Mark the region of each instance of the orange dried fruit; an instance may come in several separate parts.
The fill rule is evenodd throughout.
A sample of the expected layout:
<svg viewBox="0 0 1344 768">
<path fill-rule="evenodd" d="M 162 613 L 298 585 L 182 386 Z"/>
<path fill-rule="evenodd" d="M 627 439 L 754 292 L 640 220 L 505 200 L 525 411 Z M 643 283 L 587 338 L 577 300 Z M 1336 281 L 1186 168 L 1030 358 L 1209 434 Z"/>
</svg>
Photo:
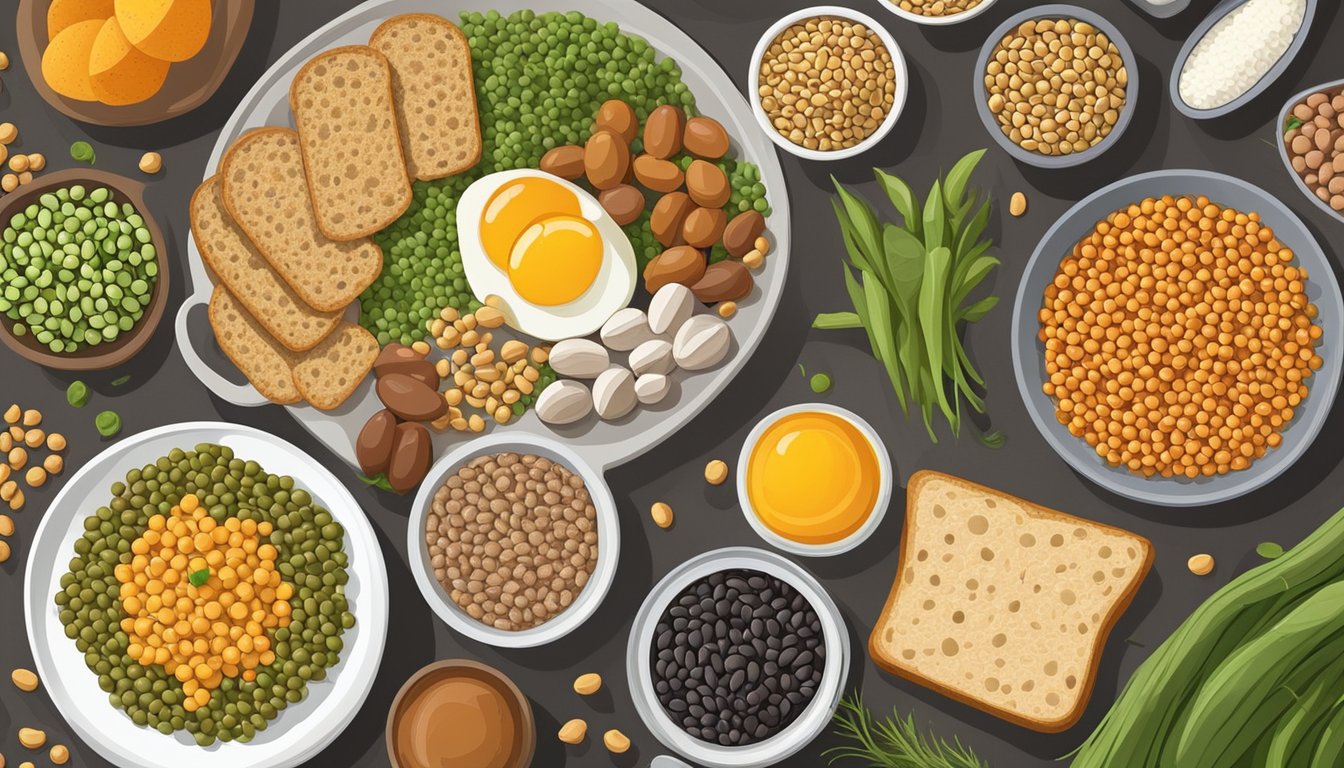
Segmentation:
<svg viewBox="0 0 1344 768">
<path fill-rule="evenodd" d="M 42 76 L 46 83 L 61 96 L 81 101 L 97 101 L 90 75 L 90 57 L 93 46 L 105 22 L 101 20 L 86 20 L 74 24 L 66 28 L 51 41 L 43 55 L 42 64 Z"/>
<path fill-rule="evenodd" d="M 52 0 L 47 13 L 47 25 L 48 41 L 54 40 L 60 32 L 77 23 L 90 20 L 104 21 L 114 15 L 114 0 Z"/>
<path fill-rule="evenodd" d="M 196 55 L 205 46 L 212 24 L 212 0 L 115 0 L 115 15 L 127 37 L 135 47 L 147 55 L 169 62 L 184 61 Z"/>
<path fill-rule="evenodd" d="M 148 99 L 158 92 L 166 78 L 170 63 L 150 56 L 133 46 L 122 30 L 116 16 L 105 21 L 90 52 L 89 69 L 93 92 L 99 101 L 116 106 L 140 103 Z"/>
</svg>

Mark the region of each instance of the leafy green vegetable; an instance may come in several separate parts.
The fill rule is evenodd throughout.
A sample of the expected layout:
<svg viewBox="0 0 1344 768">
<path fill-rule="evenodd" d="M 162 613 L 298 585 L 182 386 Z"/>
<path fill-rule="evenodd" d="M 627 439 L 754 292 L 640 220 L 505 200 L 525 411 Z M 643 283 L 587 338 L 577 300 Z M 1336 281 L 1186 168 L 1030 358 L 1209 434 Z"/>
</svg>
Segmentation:
<svg viewBox="0 0 1344 768">
<path fill-rule="evenodd" d="M 88 386 L 82 380 L 75 380 L 68 385 L 66 393 L 67 401 L 72 407 L 81 408 L 86 405 L 90 394 Z"/>
<path fill-rule="evenodd" d="M 882 363 L 903 411 L 908 415 L 911 405 L 919 409 L 930 438 L 936 442 L 934 408 L 946 419 L 954 436 L 960 435 L 963 402 L 983 414 L 982 378 L 971 363 L 958 334 L 963 324 L 979 322 L 999 303 L 996 296 L 971 297 L 1000 262 L 986 253 L 993 243 L 983 236 L 992 213 L 991 201 L 969 185 L 985 150 L 977 150 L 960 159 L 944 178 L 935 182 L 922 205 L 908 182 L 875 168 L 876 179 L 900 217 L 900 223 L 883 222 L 865 201 L 832 178 L 838 196 L 831 201 L 849 260 L 842 268 L 852 311 L 817 314 L 812 327 L 825 330 L 864 329 L 874 356 Z M 998 448 L 1005 440 L 1000 433 L 981 435 L 981 444 Z"/>
<path fill-rule="evenodd" d="M 375 487 L 388 492 L 394 492 L 385 473 L 381 473 L 374 478 L 372 478 L 362 475 L 358 475 L 359 480 L 365 484 Z"/>
<path fill-rule="evenodd" d="M 1287 119 L 1285 125 L 1284 133 L 1287 134 L 1303 125 L 1303 121 L 1295 116 L 1291 115 Z"/>
<path fill-rule="evenodd" d="M 104 437 L 111 437 L 116 435 L 122 430 L 122 420 L 118 413 L 114 411 L 101 411 L 95 418 L 95 426 L 100 435 Z"/>
<path fill-rule="evenodd" d="M 874 768 L 988 768 L 986 764 L 956 738 L 950 743 L 937 737 L 921 733 L 912 716 L 901 718 L 898 714 L 878 723 L 863 702 L 859 693 L 843 698 L 833 719 L 836 735 L 850 743 L 843 746 L 829 749 L 822 755 L 829 758 L 831 764 L 844 760 L 859 760 Z"/>
<path fill-rule="evenodd" d="M 1265 559 L 1270 560 L 1276 559 L 1284 554 L 1284 549 L 1280 544 L 1273 542 L 1262 542 L 1256 546 L 1256 553 Z"/>
<path fill-rule="evenodd" d="M 189 581 L 193 586 L 200 587 L 206 584 L 210 576 L 210 572 L 208 568 L 190 573 L 188 577 Z"/>
<path fill-rule="evenodd" d="M 96 162 L 96 154 L 91 144 L 85 141 L 76 141 L 71 145 L 70 152 L 71 157 L 76 161 L 86 163 L 93 166 Z"/>
</svg>

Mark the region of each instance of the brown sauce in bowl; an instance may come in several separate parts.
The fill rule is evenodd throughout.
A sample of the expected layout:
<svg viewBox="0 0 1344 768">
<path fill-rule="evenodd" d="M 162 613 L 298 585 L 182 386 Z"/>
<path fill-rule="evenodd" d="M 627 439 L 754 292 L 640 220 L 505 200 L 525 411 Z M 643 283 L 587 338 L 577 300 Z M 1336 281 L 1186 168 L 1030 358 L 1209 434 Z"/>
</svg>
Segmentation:
<svg viewBox="0 0 1344 768">
<path fill-rule="evenodd" d="M 458 661 L 431 665 L 411 679 L 402 690 L 394 704 L 388 727 L 388 744 L 393 763 L 400 768 L 518 768 L 529 764 L 535 743 L 534 725 L 526 701 L 509 680 L 491 668 L 470 662 Z"/>
</svg>

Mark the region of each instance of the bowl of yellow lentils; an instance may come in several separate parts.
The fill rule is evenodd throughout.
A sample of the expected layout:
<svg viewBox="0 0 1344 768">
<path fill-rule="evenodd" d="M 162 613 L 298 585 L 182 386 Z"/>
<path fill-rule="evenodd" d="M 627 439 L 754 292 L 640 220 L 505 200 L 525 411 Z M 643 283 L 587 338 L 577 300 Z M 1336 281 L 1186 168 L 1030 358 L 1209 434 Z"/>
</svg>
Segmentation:
<svg viewBox="0 0 1344 768">
<path fill-rule="evenodd" d="M 1114 494 L 1157 505 L 1198 507 L 1237 498 L 1271 482 L 1302 456 L 1324 424 L 1340 382 L 1344 304 L 1329 261 L 1309 230 L 1286 206 L 1265 191 L 1233 177 L 1197 170 L 1169 170 L 1137 175 L 1112 184 L 1076 204 L 1045 234 L 1028 265 L 1014 307 L 1012 342 L 1017 383 L 1032 418 L 1044 438 L 1077 473 Z"/>
</svg>

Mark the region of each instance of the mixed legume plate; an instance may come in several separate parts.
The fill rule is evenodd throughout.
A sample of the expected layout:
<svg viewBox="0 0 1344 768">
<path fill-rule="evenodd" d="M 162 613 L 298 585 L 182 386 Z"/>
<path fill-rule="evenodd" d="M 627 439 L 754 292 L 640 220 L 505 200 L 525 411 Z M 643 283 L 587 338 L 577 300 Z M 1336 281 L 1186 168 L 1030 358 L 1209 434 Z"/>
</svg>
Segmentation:
<svg viewBox="0 0 1344 768">
<path fill-rule="evenodd" d="M 587 13 L 604 23 L 618 24 L 622 34 L 643 39 L 658 55 L 673 54 L 682 80 L 673 90 L 695 96 L 698 112 L 716 117 L 727 130 L 736 156 L 760 167 L 757 182 L 770 192 L 765 221 L 774 243 L 769 262 L 755 277 L 755 286 L 728 322 L 733 331 L 727 359 L 715 369 L 685 377 L 675 373 L 672 393 L 656 407 L 644 408 L 611 423 L 591 419 L 563 427 L 545 427 L 531 411 L 512 421 L 505 430 L 557 435 L 598 469 L 622 463 L 652 448 L 684 425 L 730 382 L 762 340 L 782 294 L 789 250 L 788 204 L 785 180 L 770 140 L 757 129 L 749 107 L 725 72 L 688 36 L 657 14 L 636 4 L 515 0 L 490 4 L 489 12 L 506 15 L 518 11 Z M 246 131 L 265 125 L 289 125 L 289 84 L 302 64 L 322 51 L 345 44 L 363 43 L 382 21 L 399 14 L 425 12 L 455 19 L 463 12 L 488 10 L 468 2 L 433 2 L 429 0 L 373 0 L 329 23 L 284 55 L 252 89 L 221 134 L 205 174 L 214 175 L 224 151 Z M 188 252 L 192 295 L 177 315 L 179 345 L 197 377 L 218 396 L 237 405 L 254 406 L 269 402 L 251 387 L 239 381 L 233 366 L 217 349 L 204 315 L 213 282 L 193 243 Z M 366 380 L 340 408 L 326 413 L 304 405 L 289 406 L 295 418 L 345 461 L 356 464 L 355 448 L 358 432 L 381 407 L 371 382 Z M 450 430 L 434 434 L 434 456 L 462 441 L 465 435 Z M 379 333 L 401 334 L 401 320 L 394 319 Z M 393 245 L 384 249 L 387 259 L 402 258 Z M 556 136 L 557 144 L 570 139 Z"/>
<path fill-rule="evenodd" d="M 28 566 L 25 606 L 30 644 L 45 687 L 77 733 L 106 759 L 123 766 L 174 768 L 182 765 L 287 767 L 302 764 L 337 736 L 363 704 L 378 669 L 386 637 L 388 589 L 385 568 L 373 531 L 352 497 L 332 475 L 292 445 L 245 426 L 189 422 L 156 429 L 114 444 L 73 476 L 53 502 L 36 535 Z M 160 547 L 174 548 L 183 562 L 160 557 Z"/>
<path fill-rule="evenodd" d="M 1325 422 L 1339 386 L 1342 363 L 1337 333 L 1344 324 L 1344 304 L 1329 261 L 1305 225 L 1285 205 L 1258 187 L 1226 175 L 1196 170 L 1170 170 L 1137 175 L 1103 188 L 1071 208 L 1045 235 L 1029 263 L 1018 292 L 1013 317 L 1013 358 L 1019 390 L 1038 429 L 1059 455 L 1078 472 L 1110 492 L 1149 503 L 1170 506 L 1198 506 L 1229 500 L 1258 489 L 1288 469 L 1307 449 Z M 1111 263 L 1093 253 L 1090 238 L 1102 228 L 1119 238 L 1115 214 L 1148 199 L 1164 198 L 1197 200 L 1202 196 L 1222 214 L 1230 209 L 1245 215 L 1254 213 L 1275 233 L 1270 242 L 1293 252 L 1291 265 L 1307 272 L 1299 288 L 1316 313 L 1303 312 L 1304 346 L 1317 365 L 1301 376 L 1308 393 L 1288 409 L 1288 416 L 1267 435 L 1268 449 L 1255 442 L 1245 466 L 1234 457 L 1215 460 L 1232 442 L 1213 429 L 1210 439 L 1210 474 L 1204 474 L 1202 462 L 1195 479 L 1182 475 L 1178 463 L 1168 477 L 1157 454 L 1146 462 L 1136 457 L 1139 469 L 1110 461 L 1082 434 L 1094 431 L 1119 438 L 1118 450 L 1145 456 L 1163 439 L 1155 422 L 1151 439 L 1132 433 L 1134 418 L 1122 423 L 1121 415 L 1143 399 L 1124 393 L 1093 392 L 1071 372 L 1048 374 L 1041 318 L 1049 286 L 1068 287 L 1089 275 L 1060 277 L 1062 262 L 1092 259 L 1097 264 Z M 1181 371 L 1207 347 L 1185 352 L 1173 345 L 1154 352 L 1162 362 L 1154 367 Z M 1077 414 L 1076 405 L 1091 402 L 1100 396 L 1103 407 L 1089 406 L 1089 417 L 1115 412 L 1116 420 L 1087 418 L 1077 436 L 1071 433 L 1068 418 L 1061 422 L 1060 411 Z M 1162 375 L 1151 376 L 1157 408 L 1166 409 L 1168 394 L 1183 407 L 1191 403 L 1162 385 Z M 1127 241 L 1117 252 L 1139 259 L 1152 248 Z M 1280 418 L 1281 404 L 1270 409 L 1269 402 L 1286 392 L 1265 392 L 1265 419 Z M 1227 342 L 1223 365 L 1250 341 L 1234 337 Z M 1103 357 L 1081 341 L 1075 356 L 1079 361 Z M 1209 402 L 1208 417 L 1191 415 L 1211 425 L 1219 403 Z M 1272 356 L 1271 343 L 1255 341 L 1255 352 Z M 1170 311 L 1186 311 L 1179 296 L 1170 296 Z M 1168 353 L 1183 355 L 1180 363 L 1161 358 Z M 1052 396 L 1043 388 L 1052 385 L 1051 375 L 1059 377 Z M 1248 403 L 1252 411 L 1263 404 L 1254 398 Z M 1122 398 L 1114 403 L 1103 402 L 1108 394 Z M 1215 469 L 1223 463 L 1235 468 L 1229 472 Z M 1253 416 L 1241 413 L 1238 418 L 1249 424 Z M 1199 214 L 1184 209 L 1178 219 Z M 1218 290 L 1217 279 L 1208 280 L 1211 289 Z M 1097 275 L 1093 279 L 1110 281 L 1112 277 Z M 1238 437 L 1238 423 L 1228 428 Z M 1273 372 L 1263 382 L 1272 386 Z M 1132 329 L 1120 334 L 1133 339 Z M 1313 337 L 1309 325 L 1320 328 Z M 1281 290 L 1290 291 L 1290 278 Z M 1079 314 L 1088 306 L 1078 303 Z"/>
</svg>

